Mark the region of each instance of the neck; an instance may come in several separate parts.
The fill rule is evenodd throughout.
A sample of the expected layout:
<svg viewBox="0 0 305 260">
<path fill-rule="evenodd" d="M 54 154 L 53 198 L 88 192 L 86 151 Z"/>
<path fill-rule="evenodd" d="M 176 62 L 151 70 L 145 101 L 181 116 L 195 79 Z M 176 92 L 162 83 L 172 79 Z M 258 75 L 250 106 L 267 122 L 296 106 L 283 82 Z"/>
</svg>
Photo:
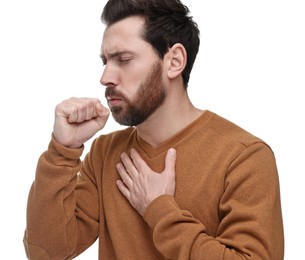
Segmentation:
<svg viewBox="0 0 305 260">
<path fill-rule="evenodd" d="M 169 98 L 147 119 L 141 124 L 137 126 L 137 129 L 139 136 L 153 147 L 156 147 L 180 131 L 188 125 L 199 117 L 204 112 L 196 108 L 190 101 L 186 91 L 184 91 L 183 96 L 176 97 Z"/>
</svg>

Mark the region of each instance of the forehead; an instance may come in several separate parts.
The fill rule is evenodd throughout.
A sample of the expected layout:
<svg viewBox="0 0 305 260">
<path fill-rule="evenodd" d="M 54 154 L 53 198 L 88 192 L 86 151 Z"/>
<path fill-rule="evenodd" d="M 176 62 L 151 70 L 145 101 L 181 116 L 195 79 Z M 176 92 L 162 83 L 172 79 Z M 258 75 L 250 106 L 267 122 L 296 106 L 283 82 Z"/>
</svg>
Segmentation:
<svg viewBox="0 0 305 260">
<path fill-rule="evenodd" d="M 120 51 L 127 50 L 133 51 L 140 50 L 145 47 L 151 47 L 151 45 L 142 39 L 141 35 L 145 20 L 139 16 L 132 16 L 121 20 L 107 27 L 104 32 L 102 43 L 101 51 L 103 55 L 111 54 L 111 53 Z"/>
</svg>

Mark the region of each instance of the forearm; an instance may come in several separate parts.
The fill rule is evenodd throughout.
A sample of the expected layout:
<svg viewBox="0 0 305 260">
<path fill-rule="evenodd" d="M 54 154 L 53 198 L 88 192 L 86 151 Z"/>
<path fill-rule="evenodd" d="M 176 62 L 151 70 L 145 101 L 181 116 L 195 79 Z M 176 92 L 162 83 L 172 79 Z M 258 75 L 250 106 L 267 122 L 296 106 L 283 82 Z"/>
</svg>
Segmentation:
<svg viewBox="0 0 305 260">
<path fill-rule="evenodd" d="M 176 260 L 191 259 L 231 260 L 242 259 L 270 259 L 283 260 L 282 251 L 283 251 L 282 244 L 278 244 L 277 241 L 281 241 L 281 237 L 274 237 L 266 235 L 263 230 L 255 230 L 244 223 L 236 223 L 240 227 L 229 228 L 225 233 L 214 236 L 207 234 L 205 225 L 197 219 L 188 211 L 180 209 L 174 198 L 166 195 L 158 198 L 150 204 L 144 216 L 145 220 L 153 231 L 153 236 L 154 242 L 159 251 L 163 253 L 167 258 Z M 270 247 L 270 242 L 274 243 L 274 247 Z M 269 257 L 270 254 L 276 258 Z M 277 218 L 271 221 L 277 221 Z"/>
<path fill-rule="evenodd" d="M 153 231 L 153 235 L 156 246 L 168 259 L 221 259 L 225 260 L 236 259 L 249 259 L 282 260 L 284 243 L 279 186 L 276 166 L 272 151 L 264 145 L 259 143 L 245 149 L 231 164 L 223 178 L 218 179 L 224 182 L 222 195 L 212 206 L 207 200 L 200 197 L 195 202 L 189 201 L 188 205 L 189 211 L 179 207 L 179 199 L 187 197 L 187 192 L 177 195 L 177 202 L 173 196 L 161 196 L 151 203 L 145 213 L 144 218 Z M 212 187 L 208 185 L 201 189 L 209 189 L 210 193 L 214 192 Z M 209 210 L 218 212 L 216 216 L 208 214 Z M 216 225 L 211 232 L 211 221 Z M 192 208 L 197 217 L 193 216 Z M 196 211 L 197 206 L 202 211 Z M 207 219 L 211 216 L 215 219 Z M 204 226 L 210 222 L 209 226 Z"/>
<path fill-rule="evenodd" d="M 145 213 L 144 218 L 145 220 L 153 231 L 154 242 L 159 251 L 163 253 L 167 258 L 172 259 L 223 259 L 222 256 L 225 249 L 225 246 L 221 244 L 214 238 L 206 234 L 206 229 L 204 225 L 192 215 L 189 211 L 181 210 L 172 196 L 161 196 L 151 203 Z M 240 259 L 237 254 L 234 255 L 238 258 L 226 258 L 229 259 Z"/>
<path fill-rule="evenodd" d="M 65 259 L 73 255 L 77 242 L 77 221 L 74 213 L 76 201 L 75 196 L 75 188 L 77 181 L 77 174 L 80 168 L 80 162 L 79 158 L 82 152 L 82 149 L 73 150 L 62 147 L 53 139 L 50 144 L 48 149 L 40 158 L 38 162 L 35 180 L 32 186 L 29 194 L 27 212 L 27 226 L 25 238 L 25 244 L 29 259 L 37 259 L 42 256 L 48 259 Z"/>
</svg>

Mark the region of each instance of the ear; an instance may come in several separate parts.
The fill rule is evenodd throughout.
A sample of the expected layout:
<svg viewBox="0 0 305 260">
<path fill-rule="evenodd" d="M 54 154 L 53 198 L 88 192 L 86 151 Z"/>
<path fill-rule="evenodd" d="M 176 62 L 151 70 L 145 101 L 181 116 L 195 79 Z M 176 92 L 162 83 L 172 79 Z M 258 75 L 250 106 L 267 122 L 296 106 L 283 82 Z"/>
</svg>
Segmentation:
<svg viewBox="0 0 305 260">
<path fill-rule="evenodd" d="M 187 59 L 187 55 L 185 47 L 181 44 L 179 43 L 175 43 L 169 50 L 169 65 L 167 75 L 168 73 L 168 78 L 171 79 L 175 78 L 182 74 L 183 71 L 186 65 Z"/>
</svg>

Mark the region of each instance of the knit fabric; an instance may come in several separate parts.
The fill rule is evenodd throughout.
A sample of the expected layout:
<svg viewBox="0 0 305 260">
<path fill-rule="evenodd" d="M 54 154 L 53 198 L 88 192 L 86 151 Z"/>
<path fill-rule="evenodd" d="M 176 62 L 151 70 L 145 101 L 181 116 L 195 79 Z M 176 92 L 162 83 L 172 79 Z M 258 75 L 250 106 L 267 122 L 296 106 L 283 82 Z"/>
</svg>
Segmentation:
<svg viewBox="0 0 305 260">
<path fill-rule="evenodd" d="M 52 139 L 48 149 L 39 159 L 35 180 L 29 194 L 27 217 L 27 227 L 24 240 L 28 259 L 70 259 L 81 253 L 99 238 L 99 259 L 113 260 L 118 259 L 126 260 L 199 259 L 215 260 L 226 259 L 260 259 L 283 260 L 284 241 L 278 176 L 274 154 L 266 143 L 227 120 L 207 110 L 202 116 L 155 149 L 138 136 L 136 128 L 129 128 L 98 137 L 93 143 L 83 162 L 79 159 L 84 149 L 67 149 Z M 164 170 L 166 151 L 172 147 L 177 150 L 176 175 L 176 191 L 174 196 L 164 195 L 157 198 L 147 208 L 144 218 L 137 213 L 116 187 L 116 181 L 119 177 L 116 167 L 122 152 L 128 152 L 134 147 L 150 167 L 158 173 Z"/>
</svg>

